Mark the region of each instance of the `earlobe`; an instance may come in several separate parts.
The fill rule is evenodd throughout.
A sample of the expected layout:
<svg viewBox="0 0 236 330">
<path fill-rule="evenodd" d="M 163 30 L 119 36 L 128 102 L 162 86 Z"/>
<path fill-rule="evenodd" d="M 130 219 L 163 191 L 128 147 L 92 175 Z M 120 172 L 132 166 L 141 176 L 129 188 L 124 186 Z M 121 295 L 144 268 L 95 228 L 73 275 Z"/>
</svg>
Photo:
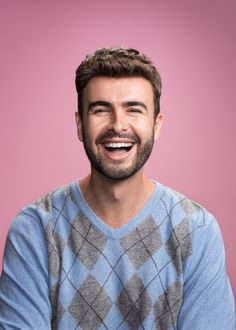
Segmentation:
<svg viewBox="0 0 236 330">
<path fill-rule="evenodd" d="M 78 137 L 81 142 L 83 142 L 83 138 L 82 127 L 82 122 L 79 112 L 76 112 L 75 114 L 75 118 L 77 127 L 77 131 Z"/>
<path fill-rule="evenodd" d="M 158 140 L 158 138 L 159 138 L 162 125 L 163 121 L 163 116 L 160 112 L 156 118 L 155 117 L 154 128 L 154 141 Z"/>
</svg>

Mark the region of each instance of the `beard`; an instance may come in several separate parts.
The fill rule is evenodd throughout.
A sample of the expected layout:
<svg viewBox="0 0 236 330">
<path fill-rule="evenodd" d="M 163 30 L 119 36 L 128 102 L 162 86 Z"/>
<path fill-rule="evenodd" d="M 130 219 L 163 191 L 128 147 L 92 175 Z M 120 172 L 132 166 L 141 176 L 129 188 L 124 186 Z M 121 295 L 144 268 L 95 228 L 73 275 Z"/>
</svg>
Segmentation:
<svg viewBox="0 0 236 330">
<path fill-rule="evenodd" d="M 115 180 L 115 181 L 127 179 L 132 176 L 140 170 L 144 165 L 150 156 L 153 148 L 154 140 L 154 128 L 152 134 L 146 142 L 142 144 L 140 140 L 137 136 L 125 135 L 118 135 L 112 132 L 108 132 L 101 136 L 99 136 L 96 140 L 97 145 L 104 139 L 108 137 L 113 138 L 129 138 L 134 141 L 135 141 L 137 150 L 133 160 L 130 165 L 126 167 L 123 160 L 114 160 L 114 164 L 111 166 L 107 165 L 106 162 L 100 153 L 95 153 L 92 149 L 83 128 L 83 138 L 84 148 L 92 167 L 96 169 L 102 175 L 111 180 Z"/>
</svg>

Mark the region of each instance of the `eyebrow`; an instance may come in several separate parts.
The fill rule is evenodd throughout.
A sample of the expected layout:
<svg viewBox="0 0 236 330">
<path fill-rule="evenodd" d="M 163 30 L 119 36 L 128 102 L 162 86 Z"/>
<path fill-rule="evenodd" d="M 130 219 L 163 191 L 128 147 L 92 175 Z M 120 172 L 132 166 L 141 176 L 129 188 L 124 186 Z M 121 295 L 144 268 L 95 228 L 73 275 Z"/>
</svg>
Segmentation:
<svg viewBox="0 0 236 330">
<path fill-rule="evenodd" d="M 88 107 L 88 111 L 89 111 L 93 110 L 91 109 L 97 106 L 112 107 L 112 104 L 111 103 L 106 101 L 98 100 L 99 101 L 90 102 Z"/>
<path fill-rule="evenodd" d="M 135 106 L 140 106 L 146 110 L 147 110 L 147 106 L 142 102 L 138 101 L 126 101 L 128 102 L 124 102 L 123 101 L 122 106 L 128 107 Z"/>
<path fill-rule="evenodd" d="M 113 107 L 112 103 L 106 101 L 100 100 L 96 100 L 98 101 L 90 102 L 88 107 L 88 111 L 91 111 L 94 107 L 98 106 L 111 107 L 109 108 Z M 122 105 L 123 107 L 140 106 L 146 110 L 147 110 L 147 106 L 142 102 L 138 101 L 125 101 L 127 102 L 123 102 Z"/>
</svg>

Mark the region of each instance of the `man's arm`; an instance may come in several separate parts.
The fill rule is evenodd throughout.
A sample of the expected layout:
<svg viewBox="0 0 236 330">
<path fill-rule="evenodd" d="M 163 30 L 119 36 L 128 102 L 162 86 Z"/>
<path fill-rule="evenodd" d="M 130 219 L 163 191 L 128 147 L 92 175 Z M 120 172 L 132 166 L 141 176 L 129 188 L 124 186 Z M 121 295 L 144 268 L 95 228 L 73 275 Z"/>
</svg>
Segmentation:
<svg viewBox="0 0 236 330">
<path fill-rule="evenodd" d="M 218 224 L 211 216 L 209 224 L 196 230 L 193 236 L 193 254 L 186 265 L 184 273 L 184 299 L 178 320 L 178 329 L 185 330 L 193 329 L 202 330 L 208 329 L 211 330 L 235 330 L 235 311 L 234 300 L 232 290 L 227 276 L 225 264 L 225 257 L 223 241 Z M 206 215 L 209 219 L 209 214 Z"/>
<path fill-rule="evenodd" d="M 7 237 L 3 263 L 3 271 L 0 280 L 0 328 L 7 329 L 51 329 L 51 306 L 49 298 L 48 256 L 43 228 L 40 222 L 29 214 L 21 212 L 12 224 Z"/>
</svg>

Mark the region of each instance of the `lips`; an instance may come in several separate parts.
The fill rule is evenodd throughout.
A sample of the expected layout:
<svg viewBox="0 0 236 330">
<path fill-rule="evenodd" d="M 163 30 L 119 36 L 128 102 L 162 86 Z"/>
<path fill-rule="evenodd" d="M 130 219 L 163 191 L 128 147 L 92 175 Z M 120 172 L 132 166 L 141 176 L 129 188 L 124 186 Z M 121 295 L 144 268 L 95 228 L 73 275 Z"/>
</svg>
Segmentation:
<svg viewBox="0 0 236 330">
<path fill-rule="evenodd" d="M 124 133 L 118 135 L 113 132 L 109 131 L 108 131 L 96 138 L 96 144 L 102 147 L 102 151 L 105 157 L 112 160 L 121 160 L 128 157 L 129 155 L 133 154 L 135 149 L 137 148 L 133 147 L 138 143 L 139 143 L 139 139 L 133 134 Z"/>
</svg>

